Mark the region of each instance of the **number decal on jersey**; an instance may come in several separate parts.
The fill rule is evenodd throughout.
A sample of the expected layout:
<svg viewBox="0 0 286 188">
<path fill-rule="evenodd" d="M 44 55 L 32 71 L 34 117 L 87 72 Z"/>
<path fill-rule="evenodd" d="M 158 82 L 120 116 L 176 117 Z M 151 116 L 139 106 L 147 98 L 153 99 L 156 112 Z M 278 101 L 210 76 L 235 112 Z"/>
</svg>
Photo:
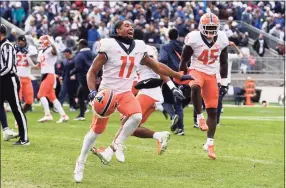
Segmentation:
<svg viewBox="0 0 286 188">
<path fill-rule="evenodd" d="M 203 62 L 204 66 L 205 65 L 216 63 L 215 62 L 218 56 L 216 53 L 220 50 L 218 49 L 213 49 L 209 50 L 205 49 L 198 58 L 199 61 Z M 213 60 L 209 62 L 209 57 L 208 59 L 209 53 L 210 50 L 210 59 L 214 59 Z"/>
<path fill-rule="evenodd" d="M 25 67 L 29 66 L 28 62 L 26 58 L 26 54 L 20 55 L 22 54 L 18 54 L 16 55 L 17 59 L 17 63 L 16 66 L 20 66 Z M 25 58 L 24 62 L 22 62 L 22 59 Z"/>
<path fill-rule="evenodd" d="M 40 58 L 40 63 L 41 67 L 48 65 L 47 64 L 46 60 L 44 55 L 43 54 Z"/>
<path fill-rule="evenodd" d="M 122 65 L 121 66 L 119 74 L 119 77 L 123 77 L 127 62 L 128 59 L 130 63 L 126 77 L 127 78 L 129 78 L 132 72 L 132 70 L 134 66 L 135 58 L 133 56 L 129 56 L 129 58 L 126 57 L 128 56 L 121 56 Z"/>
</svg>

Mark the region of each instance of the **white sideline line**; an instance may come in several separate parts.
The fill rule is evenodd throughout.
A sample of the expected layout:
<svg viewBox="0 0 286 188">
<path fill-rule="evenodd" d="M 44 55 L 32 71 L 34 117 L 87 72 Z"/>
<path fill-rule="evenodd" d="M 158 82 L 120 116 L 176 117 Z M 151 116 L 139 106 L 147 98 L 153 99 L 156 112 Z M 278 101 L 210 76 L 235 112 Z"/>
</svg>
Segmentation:
<svg viewBox="0 0 286 188">
<path fill-rule="evenodd" d="M 284 118 L 286 117 L 282 116 L 223 116 L 222 114 L 221 118 L 223 119 L 227 119 L 242 120 L 248 120 L 263 121 L 284 121 Z"/>
</svg>

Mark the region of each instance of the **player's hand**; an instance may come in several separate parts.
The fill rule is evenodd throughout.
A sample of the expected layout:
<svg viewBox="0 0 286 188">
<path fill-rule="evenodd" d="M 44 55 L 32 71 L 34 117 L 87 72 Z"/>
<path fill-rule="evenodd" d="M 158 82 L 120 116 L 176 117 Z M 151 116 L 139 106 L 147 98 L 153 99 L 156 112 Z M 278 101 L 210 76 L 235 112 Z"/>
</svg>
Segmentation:
<svg viewBox="0 0 286 188">
<path fill-rule="evenodd" d="M 224 86 L 219 84 L 219 91 L 220 95 L 224 96 L 228 91 L 228 86 Z"/>
<path fill-rule="evenodd" d="M 191 80 L 195 80 L 190 76 L 192 75 L 187 74 L 186 75 L 182 75 L 182 77 L 180 81 Z"/>
<path fill-rule="evenodd" d="M 96 97 L 97 93 L 97 91 L 96 90 L 92 90 L 91 92 L 90 90 L 89 97 L 90 101 L 92 102 L 95 97 Z"/>
<path fill-rule="evenodd" d="M 182 91 L 176 87 L 175 86 L 172 90 L 173 95 L 175 98 L 176 99 L 181 100 L 185 99 L 185 97 Z"/>
<path fill-rule="evenodd" d="M 74 75 L 69 78 L 72 80 L 76 80 L 76 79 L 75 75 Z"/>
<path fill-rule="evenodd" d="M 229 41 L 229 46 L 233 46 L 234 48 L 236 46 L 234 42 Z"/>
</svg>

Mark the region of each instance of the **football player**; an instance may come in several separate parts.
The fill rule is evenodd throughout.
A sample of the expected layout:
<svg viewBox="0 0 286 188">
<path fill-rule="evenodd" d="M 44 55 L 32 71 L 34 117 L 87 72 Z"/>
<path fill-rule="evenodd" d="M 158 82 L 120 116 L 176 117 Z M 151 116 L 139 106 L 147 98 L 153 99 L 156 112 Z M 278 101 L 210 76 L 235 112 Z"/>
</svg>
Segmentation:
<svg viewBox="0 0 286 188">
<path fill-rule="evenodd" d="M 153 138 L 157 140 L 158 146 L 158 154 L 160 155 L 166 150 L 169 138 L 170 138 L 170 134 L 168 131 L 158 132 L 153 131 L 145 127 L 140 126 L 145 123 L 149 117 L 155 110 L 156 105 L 163 103 L 163 98 L 162 91 L 160 86 L 163 82 L 158 82 L 158 87 L 153 80 L 159 79 L 160 77 L 157 73 L 155 73 L 152 69 L 145 65 L 139 65 L 137 72 L 139 77 L 138 84 L 134 87 L 139 87 L 139 91 L 136 97 L 141 107 L 142 113 L 142 119 L 140 123 L 138 128 L 134 131 L 132 135 L 141 138 Z M 161 76 L 161 78 L 165 81 L 172 91 L 174 96 L 180 100 L 185 98 L 183 94 L 174 84 L 170 79 L 170 78 L 165 76 Z M 148 56 L 156 60 L 157 62 L 158 53 L 156 48 L 146 44 Z M 134 29 L 134 39 L 143 40 L 144 36 L 143 30 L 138 29 Z M 149 82 L 153 82 L 152 88 L 147 88 L 143 87 Z M 123 122 L 128 119 L 124 119 Z"/>
<path fill-rule="evenodd" d="M 117 110 L 129 119 L 121 126 L 111 145 L 102 151 L 94 149 L 93 153 L 97 155 L 104 164 L 108 164 L 111 160 L 115 152 L 117 160 L 124 163 L 125 157 L 123 151 L 123 145 L 127 138 L 136 130 L 142 119 L 142 112 L 140 104 L 131 91 L 134 78 L 139 65 L 142 64 L 149 67 L 158 74 L 177 78 L 179 80 L 190 80 L 192 79 L 190 75 L 184 75 L 173 71 L 163 64 L 159 63 L 147 55 L 147 48 L 143 40 L 133 40 L 134 29 L 129 21 L 125 20 L 121 20 L 116 23 L 114 27 L 114 31 L 115 35 L 110 38 L 100 40 L 100 45 L 99 52 L 88 72 L 87 77 L 88 86 L 90 90 L 89 96 L 92 102 L 97 93 L 96 88 L 96 76 L 101 68 L 103 71 L 102 79 L 99 90 L 106 89 L 110 89 L 117 93 L 117 97 L 118 105 Z M 74 178 L 76 182 L 82 182 L 84 167 L 88 153 L 91 149 L 99 135 L 103 133 L 110 118 L 100 118 L 94 115 L 90 131 L 85 135 L 80 155 L 77 160 L 74 172 Z"/>
<path fill-rule="evenodd" d="M 53 104 L 56 109 L 60 114 L 61 116 L 57 123 L 61 123 L 69 120 L 69 118 L 66 114 L 57 98 L 56 99 L 55 90 L 56 81 L 55 68 L 55 64 L 57 61 L 57 52 L 55 46 L 52 44 L 50 39 L 48 35 L 44 35 L 40 37 L 39 41 L 40 49 L 38 57 L 38 60 L 40 63 L 42 77 L 40 87 L 37 96 L 40 100 L 45 112 L 45 116 L 39 120 L 37 121 L 40 122 L 50 121 L 54 119 L 53 118 L 50 112 L 48 100 L 47 101 L 46 96 Z"/>
<path fill-rule="evenodd" d="M 192 100 L 197 116 L 197 121 L 200 129 L 207 132 L 207 140 L 204 149 L 208 152 L 208 156 L 213 159 L 217 159 L 214 150 L 214 138 L 217 122 L 217 118 L 218 94 L 219 94 L 216 76 L 217 70 L 217 65 L 220 61 L 221 86 L 227 86 L 228 58 L 227 46 L 229 45 L 229 41 L 225 33 L 219 30 L 219 26 L 220 26 L 218 17 L 212 13 L 206 13 L 201 17 L 199 25 L 199 31 L 193 31 L 188 34 L 185 39 L 185 45 L 182 54 L 182 59 L 180 65 L 180 70 L 190 75 L 195 79 L 188 83 L 192 90 L 191 95 Z M 207 115 L 207 121 L 205 121 L 202 111 L 202 97 L 205 103 Z M 189 68 L 187 64 L 191 59 L 191 64 Z"/>
<path fill-rule="evenodd" d="M 31 72 L 31 68 L 36 66 L 36 62 L 33 62 L 33 60 L 31 60 L 36 58 L 38 53 L 36 47 L 32 45 L 28 45 L 27 42 L 26 38 L 24 35 L 20 35 L 17 40 L 17 44 L 15 45 L 17 60 L 17 65 L 16 63 L 17 69 L 17 73 L 20 79 L 21 87 L 20 86 L 19 97 L 21 101 L 23 96 L 25 103 L 23 107 L 23 112 L 25 113 L 30 109 L 33 102 L 34 97 L 34 93 L 31 79 L 30 78 Z"/>
</svg>

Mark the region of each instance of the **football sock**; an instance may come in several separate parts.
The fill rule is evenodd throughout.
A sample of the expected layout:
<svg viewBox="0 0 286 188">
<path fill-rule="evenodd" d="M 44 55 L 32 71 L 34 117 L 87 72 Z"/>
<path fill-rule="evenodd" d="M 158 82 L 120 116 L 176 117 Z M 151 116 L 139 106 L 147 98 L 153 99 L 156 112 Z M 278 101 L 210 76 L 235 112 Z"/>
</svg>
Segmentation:
<svg viewBox="0 0 286 188">
<path fill-rule="evenodd" d="M 94 144 L 96 140 L 96 139 L 99 135 L 94 132 L 93 129 L 89 129 L 91 130 L 88 132 L 84 138 L 84 139 L 80 155 L 78 159 L 80 161 L 85 162 L 87 158 L 88 153 Z"/>
<path fill-rule="evenodd" d="M 155 132 L 153 136 L 154 139 L 159 140 L 160 138 L 161 137 L 159 132 Z"/>
<path fill-rule="evenodd" d="M 47 100 L 46 97 L 42 97 L 41 96 L 40 101 L 44 109 L 45 115 L 51 115 L 50 112 L 49 105 Z"/>
<path fill-rule="evenodd" d="M 54 107 L 57 109 L 61 116 L 65 116 L 66 115 L 59 101 L 57 100 L 59 99 L 55 99 L 53 102 Z"/>
<path fill-rule="evenodd" d="M 202 112 L 201 114 L 197 114 L 197 118 L 200 119 L 204 119 L 204 116 Z"/>
<path fill-rule="evenodd" d="M 112 144 L 124 144 L 125 140 L 135 131 L 142 119 L 142 115 L 141 113 L 137 113 L 132 115 L 131 115 L 125 123 L 125 124 L 121 126 L 121 128 L 117 134 L 116 133 L 115 139 L 114 139 Z"/>
<path fill-rule="evenodd" d="M 207 138 L 207 145 L 213 145 L 214 143 L 214 139 L 212 138 Z"/>
</svg>

